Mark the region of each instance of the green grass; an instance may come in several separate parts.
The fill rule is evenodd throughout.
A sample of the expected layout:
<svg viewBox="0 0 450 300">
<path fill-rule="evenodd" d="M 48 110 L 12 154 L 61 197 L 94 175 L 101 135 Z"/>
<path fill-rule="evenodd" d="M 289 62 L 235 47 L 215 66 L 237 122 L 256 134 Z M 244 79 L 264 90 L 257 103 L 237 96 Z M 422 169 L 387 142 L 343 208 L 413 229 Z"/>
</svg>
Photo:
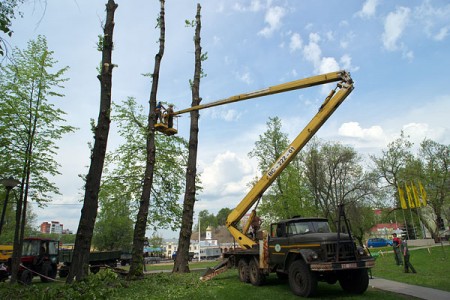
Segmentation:
<svg viewBox="0 0 450 300">
<path fill-rule="evenodd" d="M 128 287 L 118 290 L 116 294 L 109 299 L 193 299 L 244 299 L 249 300 L 258 299 L 300 299 L 291 293 L 287 282 L 280 281 L 275 275 L 269 276 L 265 285 L 258 287 L 240 282 L 236 270 L 230 270 L 209 281 L 201 282 L 199 279 L 201 272 L 192 272 L 188 274 L 181 274 L 159 273 L 148 275 L 141 281 L 130 283 Z M 364 295 L 358 296 L 350 295 L 343 292 L 339 285 L 331 285 L 320 283 L 317 298 L 328 299 L 378 299 L 383 298 L 384 300 L 397 299 L 410 299 L 410 297 L 400 296 L 396 294 L 377 290 L 370 287 Z"/>
<path fill-rule="evenodd" d="M 12 286 L 7 283 L 0 284 L 0 299 L 125 299 L 181 299 L 185 300 L 208 299 L 300 299 L 292 294 L 286 281 L 280 281 L 274 273 L 269 276 L 265 285 L 258 287 L 240 282 L 236 269 L 229 270 L 209 281 L 203 282 L 198 279 L 204 272 L 197 270 L 216 265 L 216 261 L 190 263 L 191 274 L 173 274 L 169 272 L 173 267 L 173 263 L 147 265 L 147 271 L 157 271 L 154 273 L 146 275 L 144 279 L 130 282 L 118 279 L 116 274 L 108 270 L 88 277 L 88 281 L 69 285 L 61 283 L 47 284 L 36 282 L 30 287 L 16 285 Z M 417 274 L 403 273 L 403 268 L 395 265 L 393 254 L 388 252 L 391 248 L 384 248 L 370 251 L 379 254 L 376 261 L 376 267 L 372 270 L 373 276 L 394 280 L 402 282 L 450 291 L 448 276 L 448 270 L 450 270 L 450 245 L 444 248 L 438 247 L 427 249 L 411 250 L 411 261 L 418 272 Z M 347 294 L 340 288 L 339 284 L 330 285 L 325 283 L 319 283 L 317 299 L 381 299 L 385 300 L 396 299 L 411 299 L 411 297 L 383 291 L 372 288 L 369 283 L 369 289 L 362 295 L 358 296 Z"/>
<path fill-rule="evenodd" d="M 404 273 L 403 267 L 395 264 L 394 254 L 385 252 L 377 257 L 376 262 L 376 266 L 372 270 L 373 276 L 401 282 L 409 284 L 423 286 L 448 291 L 450 291 L 450 282 L 449 278 L 450 264 L 450 246 L 447 245 L 443 247 L 439 246 L 435 247 L 420 249 L 414 249 L 410 250 L 410 261 L 416 270 L 417 274 L 409 273 Z M 373 253 L 377 251 L 371 250 Z"/>
</svg>

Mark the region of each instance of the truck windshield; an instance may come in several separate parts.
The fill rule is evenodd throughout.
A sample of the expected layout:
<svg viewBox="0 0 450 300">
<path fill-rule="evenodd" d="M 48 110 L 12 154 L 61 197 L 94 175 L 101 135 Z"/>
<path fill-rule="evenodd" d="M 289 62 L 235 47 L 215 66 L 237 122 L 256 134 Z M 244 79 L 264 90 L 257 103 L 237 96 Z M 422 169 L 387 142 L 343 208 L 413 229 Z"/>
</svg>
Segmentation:
<svg viewBox="0 0 450 300">
<path fill-rule="evenodd" d="M 287 234 L 289 235 L 293 235 L 311 233 L 329 233 L 330 229 L 328 223 L 325 221 L 301 221 L 297 222 L 289 223 L 287 227 Z"/>
</svg>

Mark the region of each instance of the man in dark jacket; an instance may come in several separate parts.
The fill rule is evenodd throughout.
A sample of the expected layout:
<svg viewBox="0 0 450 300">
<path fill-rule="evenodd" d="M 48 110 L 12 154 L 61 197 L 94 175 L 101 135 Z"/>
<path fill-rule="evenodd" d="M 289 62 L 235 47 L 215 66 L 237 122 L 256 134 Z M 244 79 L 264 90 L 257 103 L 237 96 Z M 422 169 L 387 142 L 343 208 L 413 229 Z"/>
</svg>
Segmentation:
<svg viewBox="0 0 450 300">
<path fill-rule="evenodd" d="M 401 251 L 403 255 L 404 263 L 404 271 L 405 273 L 409 273 L 409 269 L 411 269 L 412 273 L 416 273 L 416 271 L 410 262 L 410 255 L 406 240 L 401 243 Z"/>
</svg>

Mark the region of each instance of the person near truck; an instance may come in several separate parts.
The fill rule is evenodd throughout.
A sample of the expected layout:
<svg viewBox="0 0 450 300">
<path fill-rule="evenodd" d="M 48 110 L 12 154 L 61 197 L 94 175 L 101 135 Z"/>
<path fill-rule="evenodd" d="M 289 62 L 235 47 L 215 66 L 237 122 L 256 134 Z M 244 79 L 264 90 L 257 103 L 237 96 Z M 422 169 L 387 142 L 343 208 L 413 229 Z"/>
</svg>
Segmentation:
<svg viewBox="0 0 450 300">
<path fill-rule="evenodd" d="M 394 255 L 396 263 L 397 266 L 403 265 L 403 261 L 400 246 L 401 248 L 402 241 L 398 238 L 396 233 L 393 233 L 393 245 Z"/>
<path fill-rule="evenodd" d="M 253 218 L 251 223 L 253 239 L 256 239 L 257 235 L 257 233 L 260 229 L 261 224 L 262 222 L 260 218 L 261 217 L 258 217 L 255 210 L 254 211 L 254 218 Z"/>
<path fill-rule="evenodd" d="M 409 273 L 409 269 L 411 269 L 412 273 L 416 273 L 416 271 L 414 267 L 412 265 L 410 261 L 410 255 L 406 240 L 401 243 L 401 251 L 403 255 L 404 265 L 404 271 L 405 273 Z"/>
</svg>

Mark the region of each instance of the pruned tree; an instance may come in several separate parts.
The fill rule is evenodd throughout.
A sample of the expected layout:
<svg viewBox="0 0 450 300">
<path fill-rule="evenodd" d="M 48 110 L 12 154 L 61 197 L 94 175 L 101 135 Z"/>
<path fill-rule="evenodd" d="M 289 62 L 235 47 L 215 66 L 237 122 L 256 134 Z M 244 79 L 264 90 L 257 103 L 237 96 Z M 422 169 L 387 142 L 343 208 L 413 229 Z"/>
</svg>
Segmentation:
<svg viewBox="0 0 450 300">
<path fill-rule="evenodd" d="M 150 205 L 150 197 L 152 188 L 155 165 L 156 146 L 155 145 L 155 125 L 157 118 L 155 111 L 160 68 L 161 62 L 164 54 L 165 40 L 165 0 L 160 0 L 160 14 L 157 22 L 157 26 L 160 30 L 159 45 L 159 50 L 155 57 L 155 61 L 154 70 L 152 74 L 152 83 L 149 104 L 149 109 L 147 125 L 146 148 L 146 160 L 141 197 L 135 225 L 133 238 L 132 261 L 128 277 L 129 280 L 143 277 L 143 249 L 149 209 Z"/>
<path fill-rule="evenodd" d="M 192 231 L 195 199 L 196 196 L 197 160 L 198 138 L 199 126 L 198 127 L 199 113 L 197 109 L 190 112 L 191 122 L 190 126 L 189 153 L 186 174 L 186 187 L 183 204 L 182 224 L 179 236 L 177 256 L 174 263 L 173 272 L 178 273 L 185 273 L 190 271 L 188 266 L 189 258 L 189 248 Z M 195 65 L 193 82 L 191 86 L 192 92 L 192 101 L 191 106 L 199 105 L 201 101 L 200 94 L 200 79 L 202 75 L 202 53 L 200 31 L 201 33 L 201 6 L 197 3 L 197 10 L 195 20 L 195 34 L 194 38 L 195 50 Z"/>
<path fill-rule="evenodd" d="M 64 96 L 57 91 L 67 79 L 63 77 L 68 67 L 54 71 L 56 61 L 52 58 L 53 52 L 48 49 L 45 37 L 39 36 L 34 40 L 29 42 L 25 51 L 15 49 L 12 53 L 12 63 L 0 67 L 0 93 L 2 100 L 0 104 L 0 170 L 19 179 L 20 183 L 19 194 L 16 204 L 16 210 L 13 261 L 11 282 L 16 282 L 21 253 L 21 246 L 27 224 L 28 203 L 29 199 L 43 205 L 51 199 L 50 195 L 59 193 L 58 188 L 48 178 L 59 174 L 58 169 L 59 165 L 54 158 L 58 147 L 54 144 L 66 133 L 73 131 L 73 127 L 64 125 L 63 111 L 55 107 L 54 99 Z"/>
<path fill-rule="evenodd" d="M 101 72 L 98 76 L 101 88 L 100 99 L 100 108 L 97 125 L 94 129 L 94 143 L 92 151 L 90 167 L 86 178 L 84 199 L 75 244 L 72 261 L 67 279 L 67 283 L 71 283 L 75 279 L 79 281 L 84 279 L 88 273 L 89 256 L 98 207 L 98 197 L 105 158 L 110 127 L 112 76 L 112 71 L 115 65 L 112 62 L 113 39 L 114 23 L 114 14 L 118 6 L 113 0 L 109 0 L 106 5 L 106 20 L 104 28 L 104 33 L 99 46 L 102 51 L 102 55 Z"/>
</svg>

